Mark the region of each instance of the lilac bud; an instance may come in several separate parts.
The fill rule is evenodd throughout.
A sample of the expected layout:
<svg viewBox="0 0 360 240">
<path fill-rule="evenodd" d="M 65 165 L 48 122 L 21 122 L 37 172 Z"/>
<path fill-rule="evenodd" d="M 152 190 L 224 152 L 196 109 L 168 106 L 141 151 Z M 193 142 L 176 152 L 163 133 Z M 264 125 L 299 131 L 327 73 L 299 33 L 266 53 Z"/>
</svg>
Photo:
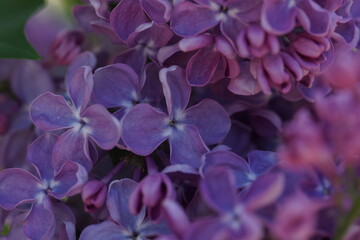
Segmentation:
<svg viewBox="0 0 360 240">
<path fill-rule="evenodd" d="M 107 195 L 107 189 L 106 185 L 102 182 L 97 180 L 91 180 L 86 183 L 83 188 L 82 194 L 82 198 L 84 205 L 84 207 L 85 211 L 90 213 L 102 207 L 105 203 Z"/>
<path fill-rule="evenodd" d="M 156 220 L 160 217 L 161 203 L 166 199 L 174 199 L 175 193 L 170 179 L 165 174 L 161 173 L 155 173 L 147 176 L 139 183 L 133 192 L 130 198 L 129 204 L 130 211 L 134 214 L 138 214 L 141 210 L 144 205 L 148 208 L 148 212 L 151 219 Z"/>
<path fill-rule="evenodd" d="M 59 64 L 62 65 L 67 65 L 71 63 L 74 58 L 75 58 L 81 53 L 82 45 L 84 42 L 84 37 L 81 31 L 75 30 L 70 31 L 66 30 L 68 31 L 63 31 L 59 33 L 56 37 L 56 38 L 51 47 L 51 51 L 50 51 L 54 61 Z"/>
</svg>

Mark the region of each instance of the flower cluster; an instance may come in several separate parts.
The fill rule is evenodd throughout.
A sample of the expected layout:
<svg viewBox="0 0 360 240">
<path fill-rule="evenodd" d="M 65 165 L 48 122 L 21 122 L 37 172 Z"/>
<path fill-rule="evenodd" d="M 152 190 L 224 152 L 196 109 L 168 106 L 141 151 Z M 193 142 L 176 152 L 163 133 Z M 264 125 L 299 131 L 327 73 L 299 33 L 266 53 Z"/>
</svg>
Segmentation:
<svg viewBox="0 0 360 240">
<path fill-rule="evenodd" d="M 360 238 L 360 68 L 360 0 L 84 0 L 81 4 L 72 6 L 73 19 L 61 14 L 52 0 L 28 20 L 24 30 L 27 38 L 42 60 L 0 59 L 0 239 L 19 240 L 126 240 L 251 240 L 274 239 L 285 240 L 338 239 L 355 240 Z"/>
</svg>

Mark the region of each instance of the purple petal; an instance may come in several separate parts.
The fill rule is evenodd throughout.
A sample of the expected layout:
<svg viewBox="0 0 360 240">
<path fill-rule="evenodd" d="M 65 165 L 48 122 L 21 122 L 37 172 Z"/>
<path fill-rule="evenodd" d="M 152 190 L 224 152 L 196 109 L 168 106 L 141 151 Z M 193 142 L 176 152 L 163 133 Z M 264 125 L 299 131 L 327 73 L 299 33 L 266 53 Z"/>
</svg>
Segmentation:
<svg viewBox="0 0 360 240">
<path fill-rule="evenodd" d="M 185 1 L 180 3 L 175 7 L 170 25 L 173 30 L 176 34 L 180 36 L 187 37 L 193 36 L 205 31 L 213 27 L 219 23 L 219 21 L 216 17 L 216 12 L 207 7 L 205 7 L 189 2 Z"/>
<path fill-rule="evenodd" d="M 219 213 L 225 213 L 234 211 L 235 203 L 236 202 L 235 197 L 235 180 L 232 175 L 226 168 L 213 168 L 205 173 L 203 180 L 200 185 L 200 191 L 202 196 L 204 200 L 211 208 Z"/>
<path fill-rule="evenodd" d="M 108 7 L 109 1 L 107 0 L 89 0 L 91 4 L 94 8 L 97 16 L 105 20 L 108 20 L 110 15 L 109 9 Z"/>
<path fill-rule="evenodd" d="M 122 0 L 112 11 L 110 15 L 110 22 L 114 30 L 119 36 L 123 40 L 127 41 L 129 35 L 135 31 L 138 26 L 144 23 L 148 22 L 146 16 L 143 11 L 140 0 Z"/>
<path fill-rule="evenodd" d="M 278 35 L 282 35 L 287 33 L 291 31 L 295 26 L 296 9 L 296 5 L 295 1 L 289 0 L 268 0 L 264 1 L 264 5 L 262 10 L 261 19 L 261 23 L 263 28 L 269 32 Z"/>
<path fill-rule="evenodd" d="M 252 111 L 249 115 L 250 126 L 251 126 L 258 135 L 268 138 L 274 137 L 278 136 L 280 132 L 282 129 L 282 123 L 281 119 L 275 112 L 265 109 L 259 109 Z"/>
<path fill-rule="evenodd" d="M 57 141 L 54 147 L 53 152 L 53 162 L 55 170 L 57 171 L 68 161 L 72 161 L 80 164 L 85 167 L 89 171 L 92 167 L 92 161 L 89 156 L 89 152 L 88 141 L 87 137 L 80 132 L 74 129 L 70 129 L 60 136 Z"/>
<path fill-rule="evenodd" d="M 187 164 L 195 168 L 199 168 L 201 164 L 200 160 L 203 154 L 209 151 L 202 139 L 197 128 L 193 126 L 189 125 L 182 125 L 177 129 L 172 129 L 169 139 L 170 145 L 170 159 L 172 164 Z"/>
<path fill-rule="evenodd" d="M 231 125 L 230 120 L 225 109 L 221 105 L 215 101 L 211 99 L 205 99 L 198 104 L 189 108 L 184 112 L 185 116 L 183 122 L 187 124 L 196 126 L 199 131 L 202 138 L 207 145 L 218 143 L 225 137 L 229 130 Z"/>
<path fill-rule="evenodd" d="M 71 98 L 78 113 L 82 112 L 86 107 L 90 99 L 91 94 L 93 87 L 93 78 L 91 70 L 92 69 L 88 66 L 83 66 L 76 71 L 73 77 L 70 82 L 69 89 L 69 94 Z"/>
<path fill-rule="evenodd" d="M 72 11 L 73 15 L 75 18 L 79 26 L 86 31 L 92 31 L 90 23 L 93 21 L 96 21 L 98 18 L 93 7 L 92 6 L 87 4 L 88 5 L 83 4 L 85 5 L 74 5 Z"/>
<path fill-rule="evenodd" d="M 167 23 L 170 19 L 172 14 L 172 7 L 171 3 L 167 0 L 141 0 L 142 8 L 143 6 L 144 10 L 150 18 L 150 19 L 159 24 Z"/>
<path fill-rule="evenodd" d="M 61 129 L 68 128 L 72 127 L 77 121 L 72 109 L 69 106 L 64 98 L 64 97 L 48 92 L 41 95 L 35 99 L 32 103 L 30 107 L 30 115 L 32 120 L 36 126 L 45 131 Z"/>
<path fill-rule="evenodd" d="M 253 183 L 245 194 L 245 200 L 249 208 L 254 210 L 262 208 L 275 202 L 279 198 L 283 191 L 285 186 L 285 178 L 283 174 L 277 173 L 271 173 L 264 175 L 259 178 Z"/>
<path fill-rule="evenodd" d="M 176 119 L 177 116 L 182 113 L 182 112 L 186 107 L 190 98 L 191 88 L 185 80 L 185 73 L 180 67 L 176 66 L 172 66 L 168 68 L 161 69 L 159 74 L 161 83 L 162 83 L 164 95 L 165 95 L 168 112 L 171 117 Z"/>
<path fill-rule="evenodd" d="M 112 148 L 116 145 L 120 138 L 120 129 L 119 125 L 118 120 L 114 117 L 101 105 L 95 104 L 86 109 L 83 115 L 88 121 L 84 128 L 89 128 L 89 136 L 103 149 L 108 150 Z"/>
<path fill-rule="evenodd" d="M 133 102 L 138 100 L 139 84 L 139 79 L 137 75 L 132 68 L 127 65 L 123 64 L 113 64 L 102 68 L 97 69 L 94 75 L 94 89 L 92 95 L 92 99 L 94 103 L 98 103 L 102 105 L 107 108 L 120 106 L 127 108 L 133 105 Z"/>
<path fill-rule="evenodd" d="M 213 38 L 211 35 L 207 34 L 202 34 L 192 37 L 184 38 L 179 41 L 178 46 L 180 50 L 184 52 L 188 52 L 200 49 L 208 46 L 213 43 Z"/>
<path fill-rule="evenodd" d="M 121 63 L 129 65 L 136 73 L 140 76 L 145 66 L 147 58 L 147 56 L 142 48 L 131 48 L 127 50 L 122 52 L 115 58 L 114 63 Z"/>
<path fill-rule="evenodd" d="M 104 222 L 97 224 L 91 225 L 87 227 L 83 230 L 79 239 L 80 240 L 127 240 L 128 238 L 129 237 L 122 232 L 123 229 L 117 225 L 112 222 L 108 221 L 104 221 Z"/>
<path fill-rule="evenodd" d="M 146 23 L 141 25 L 130 35 L 128 39 L 128 43 L 130 47 L 136 47 L 136 45 L 144 45 L 149 48 L 158 48 L 164 46 L 173 36 L 173 34 L 170 28 L 166 25 L 160 25 L 153 22 L 149 23 Z M 146 52 L 146 49 L 143 50 Z"/>
<path fill-rule="evenodd" d="M 85 51 L 79 55 L 72 61 L 67 70 L 65 77 L 65 85 L 68 86 L 70 85 L 70 81 L 74 78 L 76 71 L 83 66 L 89 66 L 91 69 L 95 67 L 97 61 L 96 57 L 93 53 L 89 51 Z"/>
<path fill-rule="evenodd" d="M 330 13 L 319 6 L 316 2 L 307 0 L 303 0 L 298 3 L 299 7 L 298 11 L 297 18 L 300 23 L 308 33 L 309 33 L 316 36 L 323 37 L 327 35 L 329 31 L 330 27 L 331 20 Z"/>
<path fill-rule="evenodd" d="M 187 231 L 190 224 L 189 220 L 186 215 L 184 211 L 177 202 L 169 199 L 165 199 L 162 203 L 163 211 L 167 222 L 174 233 L 180 238 L 185 235 L 186 231 Z"/>
<path fill-rule="evenodd" d="M 190 85 L 195 86 L 203 86 L 207 84 L 210 80 L 214 74 L 219 63 L 221 55 L 211 47 L 207 47 L 201 49 L 192 56 L 187 65 L 186 70 L 186 76 L 188 81 Z"/>
<path fill-rule="evenodd" d="M 44 134 L 36 139 L 28 148 L 27 155 L 27 160 L 36 166 L 38 172 L 41 179 L 49 181 L 53 178 L 54 174 L 54 168 L 51 160 L 52 158 L 52 151 L 58 136 L 51 134 Z"/>
<path fill-rule="evenodd" d="M 41 192 L 41 183 L 38 178 L 37 178 L 23 169 L 14 168 L 10 169 L 6 169 L 0 172 L 0 206 L 5 209 L 8 210 L 12 209 L 18 205 L 24 203 L 34 201 L 39 193 Z"/>
<path fill-rule="evenodd" d="M 129 199 L 137 184 L 136 182 L 130 179 L 124 179 L 120 180 L 114 181 L 110 184 L 108 194 L 107 205 L 111 217 L 118 223 L 128 229 L 133 231 L 137 231 L 138 226 L 143 220 L 145 216 L 145 211 L 143 211 L 136 216 L 130 213 L 129 208 Z"/>
<path fill-rule="evenodd" d="M 221 32 L 228 40 L 232 45 L 235 49 L 236 38 L 237 40 L 238 35 L 240 32 L 245 30 L 247 26 L 247 25 L 240 21 L 236 18 L 229 17 L 225 19 L 227 20 L 221 22 L 220 24 L 220 28 Z"/>
<path fill-rule="evenodd" d="M 236 77 L 231 79 L 228 88 L 230 91 L 238 95 L 242 95 L 246 96 L 250 95 L 254 95 L 260 92 L 261 90 L 257 81 L 253 76 L 250 71 L 249 63 L 247 62 L 241 62 L 241 69 L 240 74 Z"/>
<path fill-rule="evenodd" d="M 49 204 L 50 199 L 46 198 L 43 203 L 36 202 L 32 207 L 31 211 L 27 217 L 24 222 L 24 226 L 23 227 L 25 235 L 30 239 L 51 239 L 54 233 L 55 227 L 55 217 L 52 212 L 50 208 L 51 208 L 50 203 Z"/>
<path fill-rule="evenodd" d="M 138 104 L 131 109 L 124 117 L 122 123 L 122 138 L 127 147 L 136 154 L 144 156 L 148 155 L 154 151 L 160 144 L 168 138 L 167 130 L 169 126 L 167 121 L 168 117 L 166 114 L 158 110 L 147 104 Z"/>
<path fill-rule="evenodd" d="M 206 174 L 209 169 L 219 166 L 223 166 L 233 170 L 234 172 L 236 187 L 240 188 L 248 185 L 256 176 L 253 176 L 253 174 L 248 163 L 244 159 L 229 151 L 214 151 L 208 153 L 204 155 L 204 160 L 201 169 L 202 174 Z"/>
<path fill-rule="evenodd" d="M 148 64 L 147 64 L 141 77 L 141 86 L 142 84 L 141 94 L 140 94 L 145 102 L 148 103 L 158 105 L 160 101 L 162 98 L 162 94 L 163 92 L 161 83 L 159 78 L 159 74 L 160 68 L 154 63 L 150 63 Z"/>
<path fill-rule="evenodd" d="M 67 161 L 61 168 L 55 176 L 53 181 L 50 185 L 52 195 L 59 200 L 65 197 L 68 197 L 79 193 L 82 191 L 82 187 L 87 180 L 87 172 L 85 168 L 81 165 L 73 162 Z M 51 186 L 52 183 L 55 186 Z"/>
<path fill-rule="evenodd" d="M 54 91 L 54 85 L 50 76 L 43 68 L 38 62 L 32 61 L 23 61 L 17 65 L 16 72 L 15 70 L 13 76 L 12 74 L 11 83 L 12 89 L 17 96 L 25 103 L 29 103 L 35 99 L 39 95 L 47 91 Z"/>
<path fill-rule="evenodd" d="M 250 166 L 252 171 L 258 176 L 263 174 L 274 166 L 278 161 L 278 159 L 276 153 L 268 151 L 265 151 L 256 150 L 252 151 L 247 155 L 249 163 Z"/>
</svg>

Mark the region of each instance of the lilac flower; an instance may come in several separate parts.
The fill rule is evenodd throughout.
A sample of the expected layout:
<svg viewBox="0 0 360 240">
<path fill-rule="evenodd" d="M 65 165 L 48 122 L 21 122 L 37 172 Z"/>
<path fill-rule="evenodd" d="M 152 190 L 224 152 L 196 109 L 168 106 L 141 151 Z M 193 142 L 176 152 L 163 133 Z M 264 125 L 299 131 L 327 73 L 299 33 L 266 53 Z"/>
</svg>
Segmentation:
<svg viewBox="0 0 360 240">
<path fill-rule="evenodd" d="M 99 209 L 105 204 L 107 195 L 107 188 L 105 184 L 103 182 L 95 180 L 92 180 L 87 182 L 84 186 L 81 194 L 84 205 L 85 212 L 86 211 L 90 213 L 98 209 Z"/>
<path fill-rule="evenodd" d="M 121 39 L 127 42 L 129 37 L 132 33 L 136 31 L 139 26 L 145 23 L 148 23 L 148 17 L 153 21 L 158 24 L 163 24 L 169 21 L 171 16 L 172 11 L 172 7 L 171 3 L 167 0 L 121 0 L 117 6 L 111 11 L 110 18 L 110 22 L 114 30 L 118 35 Z"/>
<path fill-rule="evenodd" d="M 297 21 L 309 34 L 320 37 L 323 37 L 330 33 L 331 25 L 335 16 L 334 12 L 329 11 L 321 7 L 316 1 L 308 0 L 265 0 L 263 6 L 261 16 L 261 23 L 264 29 L 271 33 L 278 35 L 282 35 L 288 33 L 293 30 Z"/>
<path fill-rule="evenodd" d="M 100 239 L 104 240 L 123 239 L 131 239 L 135 238 L 144 239 L 149 239 L 161 234 L 165 234 L 167 230 L 165 226 L 160 224 L 157 225 L 153 224 L 145 219 L 145 208 L 137 215 L 133 215 L 129 210 L 128 206 L 131 193 L 135 190 L 137 183 L 130 179 L 123 179 L 121 180 L 113 181 L 110 185 L 107 200 L 107 205 L 112 221 L 108 220 L 96 225 L 91 225 L 84 229 L 80 236 L 80 240 L 85 240 L 90 239 L 95 240 Z"/>
<path fill-rule="evenodd" d="M 191 88 L 185 81 L 184 72 L 178 67 L 174 66 L 160 71 L 160 78 L 167 104 L 168 114 L 165 113 L 147 104 L 139 104 L 133 107 L 124 117 L 122 123 L 122 137 L 126 145 L 130 150 L 139 155 L 148 155 L 152 152 L 163 142 L 167 139 L 169 139 L 172 163 L 185 163 L 191 165 L 196 168 L 200 166 L 200 156 L 208 150 L 205 144 L 214 144 L 219 142 L 226 134 L 230 126 L 230 122 L 227 115 L 224 110 L 219 104 L 212 100 L 206 99 L 196 105 L 185 110 L 189 100 Z"/>
<path fill-rule="evenodd" d="M 24 227 L 24 234 L 31 239 L 51 238 L 54 233 L 56 224 L 55 212 L 53 213 L 54 206 L 52 198 L 59 199 L 59 200 L 67 196 L 71 196 L 80 192 L 82 185 L 87 179 L 87 175 L 86 171 L 81 165 L 71 162 L 64 163 L 58 172 L 54 167 L 56 164 L 52 156 L 53 148 L 57 139 L 55 135 L 43 135 L 36 140 L 30 145 L 28 153 L 28 159 L 36 169 L 37 177 L 24 170 L 15 168 L 3 170 L 0 174 L 0 206 L 5 209 L 9 210 L 26 203 L 32 203 L 32 207 L 28 215 L 25 220 Z"/>
<path fill-rule="evenodd" d="M 95 104 L 87 107 L 93 87 L 93 80 L 90 67 L 86 66 L 80 68 L 73 77 L 68 90 L 70 95 L 71 103 L 67 102 L 64 97 L 47 92 L 41 95 L 35 99 L 30 108 L 30 114 L 33 121 L 36 126 L 45 131 L 61 129 L 69 129 L 60 136 L 55 145 L 54 157 L 59 165 L 55 166 L 58 169 L 64 161 L 70 160 L 82 164 L 87 170 L 91 170 L 92 164 L 88 150 L 89 145 L 89 140 L 93 141 L 103 149 L 111 149 L 116 145 L 120 137 L 120 134 L 117 121 L 103 106 Z"/>
</svg>

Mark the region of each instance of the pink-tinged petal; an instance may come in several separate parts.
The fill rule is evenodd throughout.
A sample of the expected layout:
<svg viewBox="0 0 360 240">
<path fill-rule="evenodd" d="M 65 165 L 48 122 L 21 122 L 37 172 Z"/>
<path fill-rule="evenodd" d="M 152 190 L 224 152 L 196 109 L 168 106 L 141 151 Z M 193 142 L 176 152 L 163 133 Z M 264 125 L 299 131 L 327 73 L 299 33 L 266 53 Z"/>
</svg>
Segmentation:
<svg viewBox="0 0 360 240">
<path fill-rule="evenodd" d="M 89 149 L 87 136 L 85 136 L 79 131 L 74 129 L 70 129 L 60 136 L 57 141 L 54 147 L 53 152 L 53 163 L 55 171 L 59 171 L 64 164 L 68 161 L 72 161 L 80 164 L 85 167 L 89 172 L 92 167 L 92 161 L 89 155 Z"/>
<path fill-rule="evenodd" d="M 128 238 L 129 237 L 122 232 L 123 228 L 110 221 L 105 221 L 103 222 L 98 224 L 90 225 L 83 230 L 80 236 L 79 240 L 127 240 Z"/>
<path fill-rule="evenodd" d="M 254 182 L 252 184 L 244 196 L 247 207 L 254 210 L 262 208 L 267 206 L 275 202 L 282 194 L 285 187 L 285 176 L 281 173 L 269 173 L 260 177 Z"/>
<path fill-rule="evenodd" d="M 261 90 L 257 80 L 254 78 L 250 71 L 249 63 L 247 62 L 241 62 L 240 70 L 240 74 L 236 77 L 231 79 L 228 86 L 228 89 L 235 94 L 240 95 L 248 96 L 249 95 L 254 95 L 260 92 Z"/>
<path fill-rule="evenodd" d="M 27 237 L 32 240 L 45 239 L 52 239 L 55 229 L 55 217 L 51 210 L 51 206 L 50 202 L 51 200 L 46 197 L 43 202 L 37 202 L 33 205 L 31 210 L 24 222 L 24 227 L 23 225 L 24 232 Z"/>
<path fill-rule="evenodd" d="M 114 30 L 122 40 L 127 41 L 129 35 L 135 31 L 138 26 L 144 23 L 148 22 L 147 18 L 143 11 L 140 0 L 122 0 L 112 11 L 110 15 L 110 22 Z"/>
<path fill-rule="evenodd" d="M 22 169 L 14 168 L 6 169 L 0 172 L 0 206 L 6 210 L 10 210 L 20 204 L 30 202 L 35 200 L 37 196 L 41 191 L 41 184 L 40 180 L 31 174 L 26 171 Z"/>
<path fill-rule="evenodd" d="M 207 47 L 201 49 L 191 57 L 186 68 L 186 74 L 187 80 L 191 86 L 203 86 L 207 84 L 210 80 L 214 74 L 220 61 L 220 54 L 216 50 L 211 47 Z"/>
<path fill-rule="evenodd" d="M 72 61 L 67 70 L 65 77 L 65 85 L 68 86 L 70 85 L 70 82 L 73 78 L 78 69 L 82 67 L 83 66 L 88 66 L 92 69 L 94 68 L 97 62 L 96 56 L 91 52 L 89 51 L 85 51 L 79 55 Z"/>
<path fill-rule="evenodd" d="M 82 191 L 82 187 L 86 182 L 88 177 L 86 169 L 81 165 L 73 162 L 67 161 L 61 168 L 55 176 L 52 183 L 50 183 L 51 192 L 54 197 L 58 199 L 63 199 L 61 198 L 72 196 L 81 192 Z"/>
<path fill-rule="evenodd" d="M 173 30 L 176 34 L 180 36 L 187 37 L 193 36 L 203 32 L 217 25 L 219 21 L 216 17 L 217 13 L 210 8 L 195 4 L 190 2 L 184 1 L 179 4 L 175 7 L 170 25 Z"/>
<path fill-rule="evenodd" d="M 170 199 L 165 199 L 162 203 L 162 207 L 164 215 L 169 226 L 176 235 L 180 238 L 184 236 L 190 224 L 189 220 L 184 211 L 177 202 Z"/>
<path fill-rule="evenodd" d="M 38 172 L 41 179 L 49 181 L 53 178 L 54 174 L 54 168 L 51 160 L 52 158 L 52 153 L 54 145 L 57 140 L 57 136 L 52 134 L 44 134 L 36 139 L 28 148 L 27 155 L 27 160 L 36 166 Z"/>
<path fill-rule="evenodd" d="M 167 121 L 168 117 L 166 114 L 158 110 L 147 104 L 142 104 L 142 103 L 135 106 L 123 117 L 122 124 L 122 138 L 127 147 L 136 154 L 144 156 L 151 154 L 160 144 L 168 138 L 168 134 L 167 130 L 169 126 Z"/>
<path fill-rule="evenodd" d="M 235 18 L 229 17 L 220 23 L 220 29 L 222 34 L 224 35 L 234 48 L 235 48 L 235 43 L 239 33 L 245 30 L 247 26 L 237 19 Z"/>
<path fill-rule="evenodd" d="M 29 103 L 35 99 L 39 95 L 47 91 L 54 91 L 54 84 L 50 76 L 46 70 L 41 66 L 39 62 L 34 61 L 30 61 L 25 60 L 25 61 L 19 63 L 16 68 L 11 78 L 11 86 L 14 93 L 25 103 Z"/>
<path fill-rule="evenodd" d="M 191 86 L 186 82 L 185 75 L 184 71 L 180 67 L 176 66 L 172 66 L 170 67 L 161 69 L 159 74 L 161 83 L 163 87 L 163 91 L 165 96 L 167 107 L 168 112 L 172 119 L 177 120 L 176 118 L 179 116 L 186 107 L 190 98 L 191 90 Z"/>
<path fill-rule="evenodd" d="M 290 71 L 297 81 L 301 80 L 302 79 L 304 75 L 303 70 L 299 64 L 292 56 L 287 53 L 283 52 L 281 52 L 280 55 L 283 61 L 286 68 Z"/>
<path fill-rule="evenodd" d="M 332 92 L 332 89 L 328 82 L 327 82 L 323 79 L 319 78 L 315 78 L 313 83 L 311 87 L 310 88 L 300 83 L 296 84 L 298 85 L 296 86 L 303 98 L 310 102 L 315 102 L 322 99 Z"/>
<path fill-rule="evenodd" d="M 262 66 L 261 61 L 260 59 L 252 59 L 250 62 L 250 70 L 251 74 L 255 77 L 258 82 L 259 86 L 263 92 L 264 94 L 269 95 L 272 93 L 269 83 L 268 77 L 266 75 Z"/>
<path fill-rule="evenodd" d="M 213 43 L 213 38 L 211 35 L 207 34 L 202 34 L 200 35 L 181 39 L 178 44 L 179 49 L 184 52 L 188 52 L 200 49 L 201 48 L 206 47 Z"/>
<path fill-rule="evenodd" d="M 223 37 L 219 36 L 218 35 L 215 39 L 215 44 L 217 51 L 221 53 L 223 55 L 228 59 L 235 59 L 237 54 L 236 53 L 234 49 L 230 43 Z"/>
<path fill-rule="evenodd" d="M 172 4 L 167 0 L 141 0 L 141 3 L 144 10 L 150 18 L 150 19 L 159 24 L 167 23 L 170 19 L 172 14 Z"/>
<path fill-rule="evenodd" d="M 60 129 L 69 128 L 73 126 L 77 121 L 72 109 L 69 106 L 64 98 L 64 97 L 48 92 L 41 95 L 35 99 L 32 103 L 30 107 L 30 115 L 32 120 L 36 126 L 45 131 L 55 130 Z"/>
<path fill-rule="evenodd" d="M 83 111 L 86 107 L 90 99 L 91 94 L 93 87 L 93 78 L 91 70 L 92 69 L 88 66 L 83 66 L 76 71 L 73 77 L 70 82 L 69 89 L 69 94 L 73 102 L 76 109 L 79 113 Z"/>
<path fill-rule="evenodd" d="M 110 215 L 114 221 L 115 221 L 126 228 L 135 231 L 138 229 L 138 224 L 144 220 L 145 215 L 145 211 L 143 211 L 137 215 L 132 214 L 129 209 L 129 200 L 132 193 L 135 189 L 138 183 L 130 179 L 123 179 L 114 181 L 110 184 L 109 189 L 107 201 L 107 206 L 109 210 Z"/>
<path fill-rule="evenodd" d="M 235 181 L 234 177 L 230 172 L 230 171 L 225 168 L 218 167 L 214 167 L 207 171 L 204 175 L 204 177 L 200 185 L 200 189 L 201 195 L 208 206 L 214 210 L 219 213 L 225 213 L 234 211 L 236 201 L 235 188 Z"/>
<path fill-rule="evenodd" d="M 297 18 L 300 23 L 307 32 L 315 36 L 323 37 L 327 35 L 330 29 L 331 18 L 329 12 L 318 5 L 316 2 L 308 0 L 301 0 L 298 5 L 298 9 Z"/>
<path fill-rule="evenodd" d="M 88 135 L 103 149 L 108 150 L 112 148 L 116 145 L 120 138 L 120 129 L 118 120 L 114 117 L 101 105 L 95 104 L 86 109 L 83 115 L 84 119 L 88 121 L 84 127 L 89 129 Z M 85 133 L 88 129 L 84 129 Z"/>
<path fill-rule="evenodd" d="M 295 27 L 296 7 L 296 2 L 292 0 L 266 0 L 263 5 L 261 17 L 261 23 L 263 28 L 267 31 L 273 34 L 278 35 L 282 35 L 287 33 L 291 31 Z"/>
<path fill-rule="evenodd" d="M 246 160 L 237 155 L 232 152 L 228 151 L 212 151 L 204 155 L 204 159 L 203 164 L 201 168 L 201 173 L 204 175 L 208 171 L 213 168 L 219 167 L 223 166 L 230 169 L 234 172 L 236 187 L 239 188 L 247 186 L 256 176 L 253 176 L 252 170 L 251 170 L 249 165 Z"/>
<path fill-rule="evenodd" d="M 203 154 L 209 151 L 207 147 L 201 138 L 200 134 L 197 128 L 193 126 L 187 125 L 180 125 L 178 129 L 173 129 L 169 137 L 170 147 L 170 160 L 172 164 L 187 164 L 195 168 L 199 168 L 201 164 L 201 158 Z"/>
<path fill-rule="evenodd" d="M 146 52 L 141 48 L 135 48 L 131 49 L 131 48 L 121 53 L 115 58 L 114 63 L 121 63 L 129 65 L 136 73 L 140 76 L 145 66 L 147 58 Z"/>
<path fill-rule="evenodd" d="M 205 99 L 198 104 L 188 108 L 184 113 L 186 118 L 181 121 L 187 124 L 196 126 L 199 131 L 202 138 L 207 145 L 218 143 L 225 137 L 229 130 L 231 125 L 230 120 L 225 109 L 221 105 L 215 101 L 211 99 Z"/>
<path fill-rule="evenodd" d="M 338 22 L 334 33 L 333 32 L 332 38 L 341 43 L 349 46 L 349 49 L 354 49 L 358 43 L 359 41 L 359 29 L 356 25 L 356 21 L 352 19 L 345 22 Z"/>
<path fill-rule="evenodd" d="M 107 108 L 120 106 L 126 108 L 132 106 L 134 101 L 138 100 L 138 95 L 140 84 L 139 79 L 137 75 L 132 68 L 125 64 L 119 64 L 110 65 L 97 69 L 94 75 L 94 89 L 92 93 L 92 102 L 101 104 Z"/>
</svg>

